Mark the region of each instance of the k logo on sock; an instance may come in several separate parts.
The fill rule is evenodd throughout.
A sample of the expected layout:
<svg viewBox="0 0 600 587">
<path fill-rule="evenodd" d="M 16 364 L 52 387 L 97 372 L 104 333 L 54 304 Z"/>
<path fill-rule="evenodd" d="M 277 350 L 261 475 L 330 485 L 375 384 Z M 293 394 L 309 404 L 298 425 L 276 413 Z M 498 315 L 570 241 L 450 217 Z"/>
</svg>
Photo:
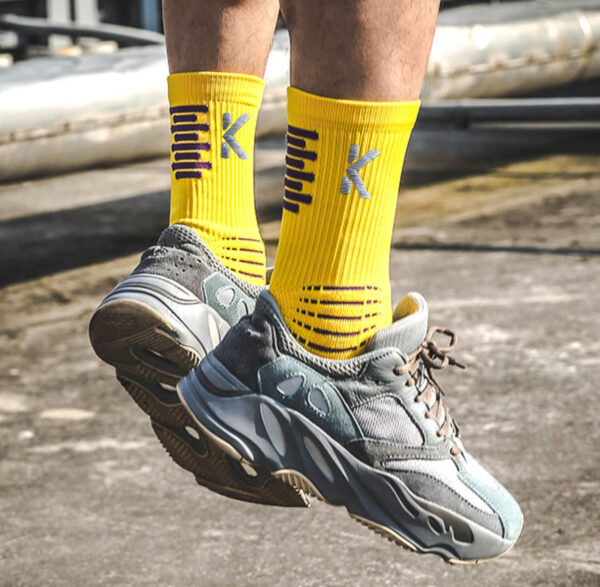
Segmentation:
<svg viewBox="0 0 600 587">
<path fill-rule="evenodd" d="M 348 156 L 348 162 L 350 165 L 346 170 L 347 175 L 343 179 L 340 192 L 345 195 L 350 194 L 352 183 L 357 190 L 361 198 L 366 199 L 371 199 L 371 195 L 366 188 L 358 172 L 363 167 L 374 160 L 381 152 L 375 149 L 369 150 L 363 157 L 358 158 L 360 145 L 351 145 Z"/>
<path fill-rule="evenodd" d="M 250 118 L 250 115 L 246 114 L 241 114 L 233 124 L 231 122 L 231 113 L 223 113 L 223 139 L 221 151 L 221 158 L 230 158 L 230 147 L 240 159 L 248 159 L 249 155 L 244 150 L 234 136 Z"/>
</svg>

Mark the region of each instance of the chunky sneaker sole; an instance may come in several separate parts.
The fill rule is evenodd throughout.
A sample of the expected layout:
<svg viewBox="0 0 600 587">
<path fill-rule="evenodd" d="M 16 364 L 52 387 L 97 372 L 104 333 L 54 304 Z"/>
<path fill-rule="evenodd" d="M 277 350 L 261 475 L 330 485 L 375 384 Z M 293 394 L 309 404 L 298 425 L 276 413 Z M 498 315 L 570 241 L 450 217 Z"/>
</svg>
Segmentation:
<svg viewBox="0 0 600 587">
<path fill-rule="evenodd" d="M 412 551 L 438 554 L 451 564 L 474 564 L 495 559 L 509 551 L 512 544 L 501 539 L 488 530 L 449 511 L 441 512 L 440 508 L 417 497 L 396 477 L 366 465 L 298 412 L 288 409 L 270 398 L 253 394 L 224 397 L 206 388 L 193 372 L 179 383 L 178 390 L 181 399 L 205 435 L 242 466 L 266 470 L 274 477 L 331 505 L 345 506 L 350 516 L 379 534 Z M 477 550 L 498 550 L 498 555 L 480 559 Z M 230 389 L 232 394 L 241 390 Z"/>
<path fill-rule="evenodd" d="M 141 409 L 150 417 L 153 430 L 171 458 L 180 466 L 193 474 L 199 484 L 223 495 L 244 501 L 282 506 L 305 506 L 309 502 L 302 492 L 271 476 L 259 467 L 244 469 L 204 435 L 181 404 L 174 387 L 219 341 L 230 325 L 218 312 L 185 287 L 169 278 L 157 274 L 134 273 L 117 285 L 96 310 L 90 322 L 89 332 L 92 345 L 99 358 L 115 367 L 118 380 Z"/>
<path fill-rule="evenodd" d="M 176 386 L 181 400 L 203 433 L 242 467 L 261 470 L 332 505 L 344 506 L 352 518 L 413 552 L 437 554 L 451 564 L 472 564 L 498 558 L 510 550 L 520 533 L 522 518 L 515 501 L 464 449 L 457 432 L 443 439 L 436 431 L 443 430 L 426 411 L 419 397 L 419 390 L 393 365 L 411 360 L 392 347 L 377 348 L 357 358 L 345 361 L 313 359 L 292 339 L 270 294 L 262 293 L 253 316 L 245 318 L 228 333 L 223 342 Z M 393 430 L 406 396 L 414 408 L 414 417 L 433 433 L 426 445 L 404 444 L 398 440 L 402 434 L 408 439 L 408 427 Z M 400 321 L 384 343 L 389 344 L 394 332 L 397 340 L 407 341 L 410 337 Z M 251 339 L 258 350 L 246 350 L 248 365 L 235 352 Z M 378 405 L 383 411 L 377 428 L 370 428 Z M 427 486 L 412 490 L 407 483 L 425 478 Z M 436 480 L 437 466 L 446 468 L 444 481 Z M 418 349 L 425 348 L 429 335 L 419 335 Z M 402 469 L 410 464 L 412 472 L 394 474 L 393 468 Z M 428 453 L 424 458 L 413 456 L 423 449 Z M 407 323 L 409 329 L 415 321 L 415 313 Z M 454 480 L 445 465 L 456 472 Z M 335 435 L 346 438 L 342 443 Z"/>
</svg>

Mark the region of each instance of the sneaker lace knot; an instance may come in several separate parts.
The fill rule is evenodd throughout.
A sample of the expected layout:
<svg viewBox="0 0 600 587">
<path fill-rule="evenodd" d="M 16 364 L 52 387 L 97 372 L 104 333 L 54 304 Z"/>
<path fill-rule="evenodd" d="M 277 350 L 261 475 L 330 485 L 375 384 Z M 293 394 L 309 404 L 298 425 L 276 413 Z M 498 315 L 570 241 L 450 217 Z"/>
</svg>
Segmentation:
<svg viewBox="0 0 600 587">
<path fill-rule="evenodd" d="M 393 370 L 397 376 L 409 373 L 410 377 L 407 381 L 407 385 L 414 385 L 419 393 L 415 398 L 415 402 L 425 402 L 428 407 L 425 417 L 435 419 L 439 427 L 437 434 L 441 437 L 461 437 L 460 430 L 457 424 L 452 418 L 444 400 L 445 392 L 435 377 L 433 372 L 449 366 L 455 366 L 465 370 L 465 366 L 449 354 L 457 342 L 457 336 L 451 329 L 433 326 L 429 330 L 423 342 L 407 357 L 407 361 L 404 365 L 398 366 Z M 436 333 L 449 337 L 449 341 L 444 347 L 433 340 Z M 460 453 L 460 449 L 455 443 L 450 450 L 454 456 Z"/>
</svg>

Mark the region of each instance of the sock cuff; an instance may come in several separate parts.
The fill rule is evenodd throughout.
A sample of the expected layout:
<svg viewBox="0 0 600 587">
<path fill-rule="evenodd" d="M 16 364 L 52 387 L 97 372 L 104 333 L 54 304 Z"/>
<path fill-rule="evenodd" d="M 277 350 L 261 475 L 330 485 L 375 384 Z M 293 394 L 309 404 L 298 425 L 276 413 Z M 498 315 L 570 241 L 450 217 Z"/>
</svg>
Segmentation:
<svg viewBox="0 0 600 587">
<path fill-rule="evenodd" d="M 261 103 L 265 84 L 263 79 L 252 75 L 226 72 L 191 72 L 171 74 L 168 78 L 168 93 L 171 106 L 185 105 L 209 102 L 233 102 L 258 109 Z"/>
<path fill-rule="evenodd" d="M 391 132 L 410 131 L 414 125 L 420 108 L 421 100 L 398 102 L 377 102 L 349 100 L 323 97 L 303 91 L 293 87 L 288 87 L 288 116 L 291 121 L 300 120 L 305 127 L 313 125 L 323 128 L 331 128 L 342 129 L 347 127 L 355 131 L 367 130 L 371 132 L 375 126 L 378 132 Z"/>
</svg>

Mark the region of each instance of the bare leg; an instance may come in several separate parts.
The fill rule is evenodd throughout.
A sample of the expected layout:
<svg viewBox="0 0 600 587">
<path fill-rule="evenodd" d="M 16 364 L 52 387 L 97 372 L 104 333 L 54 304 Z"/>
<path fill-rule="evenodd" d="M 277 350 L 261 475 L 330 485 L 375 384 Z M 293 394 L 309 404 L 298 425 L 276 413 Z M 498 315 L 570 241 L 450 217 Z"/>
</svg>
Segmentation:
<svg viewBox="0 0 600 587">
<path fill-rule="evenodd" d="M 163 4 L 163 15 L 170 72 L 174 73 L 208 71 L 217 71 L 248 74 L 263 77 L 278 12 L 278 0 L 165 0 Z"/>
<path fill-rule="evenodd" d="M 256 123 L 264 86 L 263 77 L 278 11 L 278 0 L 165 0 L 163 7 L 168 59 L 171 74 L 169 78 L 169 97 L 171 109 L 172 168 L 170 224 L 184 224 L 194 230 L 227 268 L 246 280 L 259 285 L 264 284 L 266 270 L 264 248 L 256 219 L 253 188 L 253 158 Z M 230 133 L 225 143 L 224 135 L 228 128 Z"/>
<path fill-rule="evenodd" d="M 296 88 L 326 97 L 375 101 L 391 101 L 414 100 L 419 96 L 429 55 L 438 12 L 439 0 L 281 0 L 281 7 L 291 35 L 291 83 Z"/>
<path fill-rule="evenodd" d="M 439 0 L 282 0 L 283 12 L 290 30 L 292 55 L 291 88 L 288 95 L 288 143 L 283 222 L 270 291 L 276 299 L 290 331 L 305 348 L 329 358 L 347 358 L 362 353 L 373 334 L 392 323 L 389 271 L 389 253 L 401 170 L 411 130 L 417 115 L 420 93 L 436 21 Z"/>
</svg>

